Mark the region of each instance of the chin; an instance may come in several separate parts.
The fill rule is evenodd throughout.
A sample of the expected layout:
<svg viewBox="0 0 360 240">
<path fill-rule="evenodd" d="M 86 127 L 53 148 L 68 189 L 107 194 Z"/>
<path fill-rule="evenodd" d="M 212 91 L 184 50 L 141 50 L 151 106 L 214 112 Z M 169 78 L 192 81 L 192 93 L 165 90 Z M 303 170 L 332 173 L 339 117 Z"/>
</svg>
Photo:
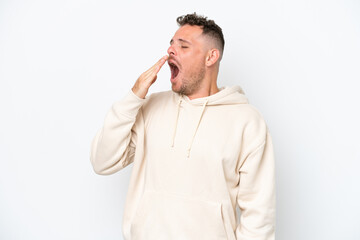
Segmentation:
<svg viewBox="0 0 360 240">
<path fill-rule="evenodd" d="M 173 91 L 178 93 L 180 91 L 181 87 L 182 86 L 178 86 L 178 82 L 173 82 L 175 83 L 171 82 L 171 87 Z"/>
<path fill-rule="evenodd" d="M 174 86 L 174 84 L 172 84 L 172 88 L 171 86 L 173 92 L 179 93 L 179 89 Z"/>
</svg>

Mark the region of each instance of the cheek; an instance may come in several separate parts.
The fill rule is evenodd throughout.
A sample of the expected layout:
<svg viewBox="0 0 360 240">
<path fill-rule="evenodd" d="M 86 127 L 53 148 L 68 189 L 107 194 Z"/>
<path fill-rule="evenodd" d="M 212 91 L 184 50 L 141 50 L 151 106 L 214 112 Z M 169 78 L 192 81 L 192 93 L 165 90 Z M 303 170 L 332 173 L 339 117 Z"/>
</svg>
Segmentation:
<svg viewBox="0 0 360 240">
<path fill-rule="evenodd" d="M 204 67 L 205 63 L 205 57 L 203 52 L 199 50 L 198 51 L 194 51 L 190 53 L 186 54 L 183 54 L 181 58 L 182 64 L 182 69 L 183 73 L 187 74 L 187 73 L 196 71 L 201 68 Z"/>
</svg>

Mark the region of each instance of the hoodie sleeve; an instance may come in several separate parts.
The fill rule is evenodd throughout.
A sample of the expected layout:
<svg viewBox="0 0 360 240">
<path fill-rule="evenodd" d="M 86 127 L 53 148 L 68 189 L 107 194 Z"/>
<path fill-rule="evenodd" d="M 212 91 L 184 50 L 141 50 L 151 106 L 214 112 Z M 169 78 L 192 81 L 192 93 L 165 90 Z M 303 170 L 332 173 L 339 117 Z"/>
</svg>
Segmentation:
<svg viewBox="0 0 360 240">
<path fill-rule="evenodd" d="M 136 121 L 143 121 L 141 110 L 142 105 L 145 103 L 146 99 L 139 98 L 131 89 L 124 98 L 114 103 L 106 115 L 102 128 L 97 132 L 91 143 L 90 160 L 94 170 L 97 174 L 104 175 L 112 174 L 122 169 L 133 162 L 134 158 L 137 136 L 137 131 L 141 131 L 137 127 Z"/>
<path fill-rule="evenodd" d="M 275 183 L 275 168 L 273 148 L 271 137 L 266 127 L 266 132 L 264 135 L 263 141 L 248 154 L 239 170 L 240 178 L 237 200 L 238 205 L 241 211 L 240 223 L 236 229 L 236 239 L 241 240 L 275 240 L 275 218 L 276 210 Z"/>
</svg>

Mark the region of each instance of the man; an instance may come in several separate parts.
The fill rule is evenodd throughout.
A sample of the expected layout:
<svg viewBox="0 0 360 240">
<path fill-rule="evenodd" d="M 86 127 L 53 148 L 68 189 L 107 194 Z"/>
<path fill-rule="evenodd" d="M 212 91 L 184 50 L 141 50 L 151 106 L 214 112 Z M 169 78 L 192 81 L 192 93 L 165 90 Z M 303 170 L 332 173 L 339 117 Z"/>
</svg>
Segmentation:
<svg viewBox="0 0 360 240">
<path fill-rule="evenodd" d="M 98 132 L 93 140 L 91 148 L 91 162 L 96 173 L 105 175 L 114 173 L 134 162 L 125 207 L 123 222 L 123 233 L 126 240 L 231 240 L 238 239 L 275 240 L 275 193 L 274 160 L 272 142 L 266 123 L 260 113 L 250 104 L 239 86 L 217 88 L 219 64 L 223 54 L 224 42 L 221 28 L 213 21 L 194 13 L 176 18 L 180 27 L 171 40 L 167 55 L 160 59 L 157 63 L 138 78 L 133 87 L 121 101 L 115 102 L 105 118 L 103 127 Z M 147 95 L 149 87 L 156 81 L 157 74 L 166 61 L 170 65 L 172 90 Z M 237 222 L 236 205 L 241 210 L 240 223 Z"/>
</svg>

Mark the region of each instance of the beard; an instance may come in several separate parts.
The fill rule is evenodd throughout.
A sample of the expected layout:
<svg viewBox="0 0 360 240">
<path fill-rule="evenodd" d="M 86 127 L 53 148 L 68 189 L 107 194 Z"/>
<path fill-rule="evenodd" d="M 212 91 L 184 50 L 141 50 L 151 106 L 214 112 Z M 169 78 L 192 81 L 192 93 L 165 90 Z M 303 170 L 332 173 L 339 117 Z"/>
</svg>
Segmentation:
<svg viewBox="0 0 360 240">
<path fill-rule="evenodd" d="M 184 76 L 183 80 L 182 78 L 182 83 L 179 90 L 175 90 L 173 89 L 174 92 L 185 95 L 190 95 L 194 93 L 199 90 L 200 87 L 205 75 L 205 67 L 201 67 L 199 70 L 189 75 L 191 76 L 188 77 Z"/>
</svg>

